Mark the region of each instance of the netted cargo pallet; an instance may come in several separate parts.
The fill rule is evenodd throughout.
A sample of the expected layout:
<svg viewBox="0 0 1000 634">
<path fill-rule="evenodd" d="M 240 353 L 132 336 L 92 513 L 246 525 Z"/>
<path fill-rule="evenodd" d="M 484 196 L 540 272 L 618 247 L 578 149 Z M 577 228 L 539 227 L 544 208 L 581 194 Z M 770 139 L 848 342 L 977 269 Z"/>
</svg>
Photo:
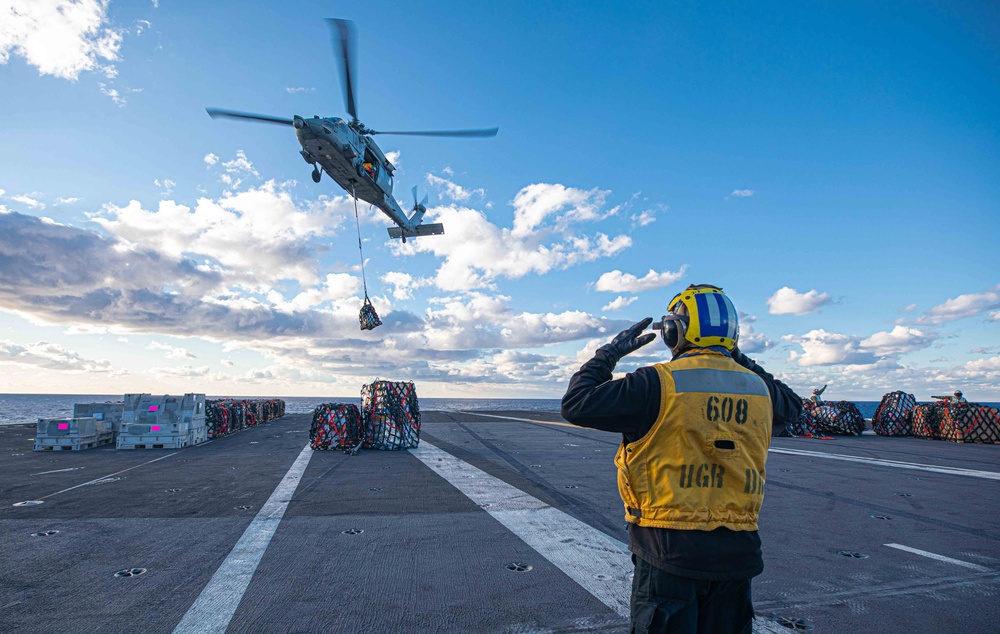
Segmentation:
<svg viewBox="0 0 1000 634">
<path fill-rule="evenodd" d="M 362 444 L 365 438 L 365 430 L 360 409 L 355 404 L 325 403 L 316 407 L 313 414 L 312 424 L 310 430 L 310 445 L 313 450 L 333 450 L 342 449 L 354 454 Z"/>
<path fill-rule="evenodd" d="M 807 405 L 812 402 L 803 399 L 803 407 L 801 412 L 799 418 L 786 426 L 781 435 L 794 437 L 803 436 L 812 436 L 818 433 L 815 422 L 809 413 L 809 409 Z"/>
<path fill-rule="evenodd" d="M 111 421 L 99 420 L 92 417 L 75 417 L 73 418 L 42 418 L 38 419 L 34 448 L 35 451 L 48 451 L 81 450 L 97 447 L 115 442 L 115 436 Z"/>
<path fill-rule="evenodd" d="M 894 391 L 884 395 L 872 418 L 872 428 L 876 434 L 884 436 L 912 436 L 912 427 L 913 411 L 916 406 L 916 400 L 914 395 L 901 391 Z"/>
<path fill-rule="evenodd" d="M 420 416 L 417 396 L 413 382 L 395 382 L 375 380 L 372 384 L 363 386 L 361 394 L 362 401 L 361 410 L 366 432 L 364 448 L 383 450 L 398 450 L 417 447 L 419 443 Z"/>
<path fill-rule="evenodd" d="M 912 435 L 915 437 L 933 439 L 940 439 L 940 428 L 943 415 L 944 405 L 936 404 L 924 404 L 918 405 L 913 409 L 912 422 Z"/>
<path fill-rule="evenodd" d="M 259 424 L 284 416 L 285 404 L 282 399 L 239 399 L 225 398 L 208 401 L 206 415 L 206 421 L 209 438 L 215 438 L 234 433 Z"/>
<path fill-rule="evenodd" d="M 816 429 L 821 433 L 839 435 L 861 435 L 865 426 L 864 418 L 854 403 L 849 401 L 832 401 L 830 402 L 810 402 L 806 407 L 809 415 L 815 423 Z"/>
<path fill-rule="evenodd" d="M 996 409 L 976 404 L 949 404 L 944 406 L 939 429 L 941 439 L 962 443 L 975 443 L 1000 444 L 1000 415 Z"/>
</svg>

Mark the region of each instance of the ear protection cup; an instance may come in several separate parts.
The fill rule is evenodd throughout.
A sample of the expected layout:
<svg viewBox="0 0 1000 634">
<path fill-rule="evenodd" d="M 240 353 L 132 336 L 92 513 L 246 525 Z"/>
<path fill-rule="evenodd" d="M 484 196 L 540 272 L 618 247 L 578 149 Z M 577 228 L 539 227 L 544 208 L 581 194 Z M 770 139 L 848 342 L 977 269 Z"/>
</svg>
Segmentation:
<svg viewBox="0 0 1000 634">
<path fill-rule="evenodd" d="M 672 319 L 666 316 L 661 323 L 661 333 L 664 343 L 668 348 L 673 349 L 684 339 L 685 325 L 683 321 L 679 319 Z"/>
</svg>

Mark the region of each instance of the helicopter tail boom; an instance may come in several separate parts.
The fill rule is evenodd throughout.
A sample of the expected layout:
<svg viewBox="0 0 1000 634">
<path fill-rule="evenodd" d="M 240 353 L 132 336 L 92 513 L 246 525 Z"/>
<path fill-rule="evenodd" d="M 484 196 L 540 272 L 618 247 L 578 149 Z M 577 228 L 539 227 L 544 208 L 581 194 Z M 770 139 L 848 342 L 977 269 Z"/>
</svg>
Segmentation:
<svg viewBox="0 0 1000 634">
<path fill-rule="evenodd" d="M 443 224 L 438 223 L 432 224 L 419 224 L 414 226 L 412 230 L 403 228 L 398 226 L 386 228 L 391 239 L 401 238 L 404 240 L 409 237 L 416 237 L 432 235 L 439 235 L 444 234 Z"/>
</svg>

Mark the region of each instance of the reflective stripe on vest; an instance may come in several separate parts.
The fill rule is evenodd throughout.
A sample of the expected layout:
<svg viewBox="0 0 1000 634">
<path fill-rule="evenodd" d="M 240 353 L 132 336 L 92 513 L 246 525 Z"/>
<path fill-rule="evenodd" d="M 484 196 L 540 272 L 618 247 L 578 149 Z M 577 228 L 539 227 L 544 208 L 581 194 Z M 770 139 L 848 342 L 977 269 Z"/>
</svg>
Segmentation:
<svg viewBox="0 0 1000 634">
<path fill-rule="evenodd" d="M 732 361 L 729 357 L 709 350 L 700 350 L 695 353 L 655 367 L 661 382 L 661 402 L 659 416 L 649 432 L 636 442 L 620 446 L 615 461 L 618 468 L 619 491 L 625 506 L 627 521 L 643 526 L 683 529 L 706 530 L 725 527 L 735 530 L 757 530 L 757 517 L 762 502 L 765 479 L 765 464 L 772 426 L 772 406 L 767 386 L 760 377 Z"/>
</svg>

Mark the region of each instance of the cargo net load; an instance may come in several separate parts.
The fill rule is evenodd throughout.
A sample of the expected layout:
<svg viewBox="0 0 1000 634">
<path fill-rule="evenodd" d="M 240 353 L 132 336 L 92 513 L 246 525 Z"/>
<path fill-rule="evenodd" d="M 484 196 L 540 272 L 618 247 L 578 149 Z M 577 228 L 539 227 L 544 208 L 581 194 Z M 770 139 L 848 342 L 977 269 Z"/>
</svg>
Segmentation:
<svg viewBox="0 0 1000 634">
<path fill-rule="evenodd" d="M 410 382 L 390 382 L 377 380 L 371 384 L 364 386 L 361 393 L 361 410 L 366 432 L 363 447 L 367 449 L 390 450 L 398 450 L 417 447 L 419 443 L 420 417 L 418 402 L 414 384 Z"/>
<path fill-rule="evenodd" d="M 913 435 L 921 438 L 949 440 L 954 442 L 969 443 L 1000 444 L 1000 415 L 996 409 L 977 404 L 955 403 L 947 404 L 936 403 L 917 405 L 913 412 Z"/>
<path fill-rule="evenodd" d="M 884 395 L 872 418 L 872 428 L 875 433 L 882 436 L 909 436 L 913 434 L 913 413 L 916 406 L 916 399 L 914 395 L 901 391 L 894 391 Z"/>
<path fill-rule="evenodd" d="M 817 402 L 805 401 L 804 408 L 813 422 L 818 433 L 836 435 L 861 435 L 865 427 L 865 421 L 857 407 L 853 402 L 845 401 Z"/>
<path fill-rule="evenodd" d="M 360 311 L 359 317 L 361 330 L 371 330 L 383 324 L 382 323 L 374 307 L 366 294 L 363 305 Z"/>
<path fill-rule="evenodd" d="M 785 436 L 798 437 L 800 436 L 811 437 L 819 434 L 815 422 L 809 413 L 809 409 L 806 405 L 810 402 L 803 399 L 803 407 L 798 419 L 788 424 L 780 435 Z"/>
<path fill-rule="evenodd" d="M 355 404 L 331 403 L 325 403 L 316 407 L 313 414 L 312 424 L 310 430 L 310 445 L 313 450 L 343 450 L 351 454 L 355 453 L 361 446 L 365 438 L 365 430 L 360 409 Z"/>
<path fill-rule="evenodd" d="M 285 416 L 285 402 L 281 399 L 238 399 L 226 398 L 208 401 L 206 411 L 206 420 L 209 438 L 216 438 L 230 434 Z"/>
</svg>

